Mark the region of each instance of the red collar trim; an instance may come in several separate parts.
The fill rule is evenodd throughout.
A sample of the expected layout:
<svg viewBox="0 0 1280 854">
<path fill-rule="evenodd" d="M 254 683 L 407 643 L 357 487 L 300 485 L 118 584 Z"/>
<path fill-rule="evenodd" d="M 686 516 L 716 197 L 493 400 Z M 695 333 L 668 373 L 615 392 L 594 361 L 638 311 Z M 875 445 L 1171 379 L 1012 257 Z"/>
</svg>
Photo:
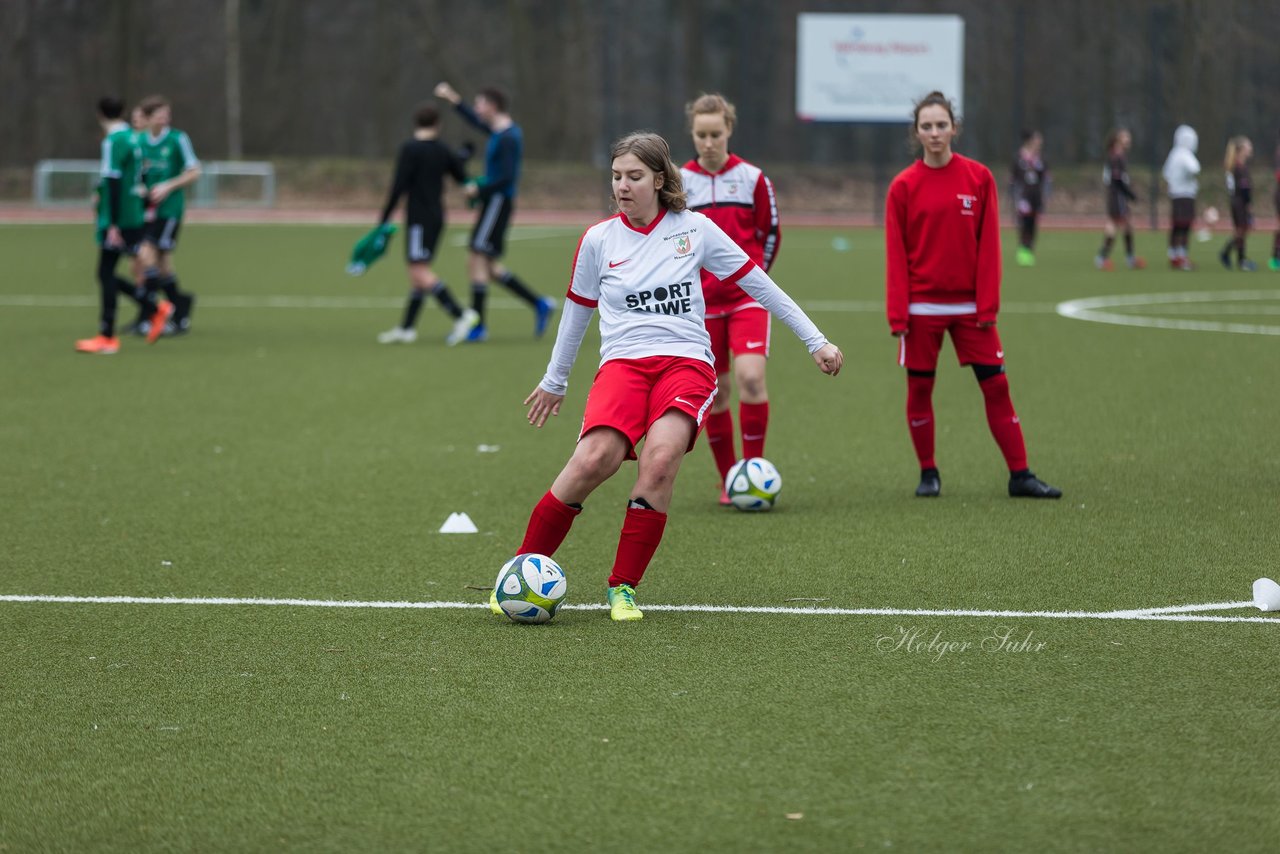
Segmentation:
<svg viewBox="0 0 1280 854">
<path fill-rule="evenodd" d="M 618 216 L 622 223 L 628 228 L 641 234 L 647 235 L 651 233 L 658 224 L 665 217 L 667 210 L 660 207 L 658 215 L 646 226 L 642 228 L 634 226 L 624 214 L 619 212 Z"/>
</svg>

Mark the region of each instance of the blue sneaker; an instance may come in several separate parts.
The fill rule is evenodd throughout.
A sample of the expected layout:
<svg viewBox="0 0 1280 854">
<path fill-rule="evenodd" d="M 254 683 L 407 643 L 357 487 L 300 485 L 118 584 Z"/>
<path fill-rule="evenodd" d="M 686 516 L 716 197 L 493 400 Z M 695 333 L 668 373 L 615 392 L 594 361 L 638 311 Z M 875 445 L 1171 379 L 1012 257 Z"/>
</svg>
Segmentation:
<svg viewBox="0 0 1280 854">
<path fill-rule="evenodd" d="M 535 337 L 539 338 L 543 336 L 547 328 L 551 314 L 553 313 L 556 307 L 556 301 L 549 297 L 541 297 L 535 305 Z"/>
<path fill-rule="evenodd" d="M 477 324 L 471 328 L 466 338 L 466 342 L 479 343 L 487 341 L 487 327 L 483 324 Z"/>
</svg>

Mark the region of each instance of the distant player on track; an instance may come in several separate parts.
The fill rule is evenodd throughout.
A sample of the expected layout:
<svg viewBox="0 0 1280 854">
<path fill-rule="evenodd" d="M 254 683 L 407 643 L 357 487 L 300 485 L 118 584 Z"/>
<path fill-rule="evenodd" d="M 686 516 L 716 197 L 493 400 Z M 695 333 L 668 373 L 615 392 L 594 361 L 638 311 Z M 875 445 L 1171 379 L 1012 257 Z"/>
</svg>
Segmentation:
<svg viewBox="0 0 1280 854">
<path fill-rule="evenodd" d="M 144 99 L 139 105 L 146 124 L 146 132 L 139 135 L 145 164 L 144 181 L 147 188 L 147 220 L 144 229 L 144 240 L 150 249 L 143 260 L 143 288 L 150 293 L 162 291 L 175 308 L 166 333 L 184 334 L 189 331 L 195 296 L 179 288 L 172 258 L 176 248 L 185 208 L 185 190 L 201 176 L 201 164 L 186 133 L 171 126 L 171 106 L 164 97 L 156 95 Z"/>
<path fill-rule="evenodd" d="M 733 418 L 730 409 L 730 367 L 738 392 L 743 458 L 763 457 L 769 414 L 769 402 L 765 380 L 770 338 L 770 313 L 737 285 L 723 282 L 704 269 L 702 284 L 718 391 L 706 420 L 706 432 L 719 475 L 721 505 L 730 503 L 723 484 L 736 459 Z M 729 152 L 729 145 L 737 120 L 734 105 L 718 94 L 704 94 L 686 106 L 697 157 L 687 162 L 681 170 L 689 210 L 702 213 L 718 225 L 760 267 L 768 272 L 777 256 L 781 241 L 778 209 L 772 185 L 760 168 Z"/>
<path fill-rule="evenodd" d="M 1095 265 L 1098 269 L 1110 271 L 1114 269 L 1110 256 L 1117 232 L 1123 233 L 1127 266 L 1131 269 L 1143 269 L 1146 261 L 1135 255 L 1133 231 L 1129 216 L 1129 206 L 1138 199 L 1132 187 L 1127 165 L 1127 155 L 1132 143 L 1132 135 L 1128 129 L 1120 128 L 1109 133 L 1106 141 L 1107 159 L 1103 169 L 1102 178 L 1106 200 L 1107 222 L 1104 228 L 1104 241 L 1095 259 Z"/>
<path fill-rule="evenodd" d="M 922 470 L 916 496 L 933 497 L 940 495 L 940 477 L 935 458 L 935 426 L 932 398 L 939 352 L 945 335 L 950 334 L 961 365 L 971 365 L 983 394 L 989 427 L 1009 468 L 1008 493 L 1013 497 L 1058 498 L 1062 492 L 1038 479 L 1028 467 L 1023 434 L 1011 400 L 1004 364 L 1004 351 L 995 327 L 1000 298 L 1001 266 L 997 188 L 991 172 L 985 165 L 952 152 L 951 143 L 960 131 L 950 102 L 941 92 L 931 92 L 915 106 L 912 138 L 923 150 L 923 158 L 899 174 L 891 184 L 886 205 L 887 312 L 891 333 L 899 339 L 899 363 L 907 369 L 907 416 L 910 434 Z"/>
<path fill-rule="evenodd" d="M 463 340 L 480 323 L 477 311 L 460 308 L 446 285 L 431 267 L 446 220 L 443 199 L 446 176 L 452 176 L 460 185 L 466 182 L 464 163 L 466 155 L 455 152 L 439 139 L 439 112 L 433 104 L 421 104 L 414 113 L 414 136 L 401 145 L 391 188 L 379 221 L 379 225 L 386 225 L 401 197 L 407 196 L 405 215 L 405 255 L 411 287 L 401 323 L 378 336 L 379 343 L 411 343 L 417 339 L 416 322 L 426 296 L 432 293 L 454 323 L 445 340 L 450 347 Z"/>
<path fill-rule="evenodd" d="M 121 254 L 134 255 L 141 250 L 143 238 L 145 189 L 141 176 L 143 158 L 138 136 L 122 118 L 125 107 L 120 99 L 108 96 L 98 100 L 97 115 L 104 134 L 101 149 L 101 180 L 98 192 L 97 238 L 100 248 L 97 274 L 100 291 L 100 313 L 98 335 L 76 341 L 75 348 L 78 352 L 109 356 L 118 352 L 120 343 L 115 330 L 118 293 L 135 293 L 135 285 L 115 273 Z M 151 293 L 138 297 L 153 328 L 147 340 L 152 344 L 159 338 L 164 324 L 173 313 L 173 305 L 167 302 L 157 302 Z"/>
<path fill-rule="evenodd" d="M 506 235 L 514 210 L 523 154 L 522 131 L 509 114 L 505 92 L 492 87 L 483 89 L 474 97 L 474 107 L 468 107 L 450 83 L 442 82 L 435 87 L 435 96 L 451 102 L 466 121 L 489 136 L 485 157 L 485 174 L 467 185 L 467 192 L 479 205 L 479 213 L 471 236 L 468 269 L 472 290 L 472 307 L 479 317 L 479 322 L 470 332 L 467 340 L 478 343 L 487 339 L 485 308 L 489 280 L 499 282 L 533 309 L 535 318 L 534 337 L 542 337 L 555 306 L 555 300 L 537 294 L 497 260 L 504 254 Z"/>
<path fill-rule="evenodd" d="M 1232 270 L 1231 251 L 1236 251 L 1238 270 L 1252 272 L 1256 270 L 1254 262 L 1246 258 L 1246 239 L 1253 220 L 1251 211 L 1252 191 L 1250 166 L 1253 150 L 1252 142 L 1246 136 L 1235 136 L 1228 141 L 1224 157 L 1227 190 L 1230 194 L 1230 206 L 1234 233 L 1220 253 L 1220 261 L 1227 270 Z"/>
<path fill-rule="evenodd" d="M 836 375 L 844 358 L 802 311 L 734 241 L 705 216 L 687 210 L 680 172 L 671 161 L 667 141 L 653 133 L 633 133 L 615 142 L 611 151 L 613 197 L 619 213 L 588 229 L 579 242 L 566 301 L 546 375 L 526 399 L 528 421 L 539 428 L 561 408 L 570 375 L 594 308 L 600 311 L 601 365 L 589 391 L 580 436 L 571 458 L 533 510 L 519 551 L 554 555 L 589 495 L 630 459 L 638 459 L 638 475 L 629 499 L 606 596 L 615 621 L 639 620 L 643 615 L 635 603 L 635 592 L 661 540 L 676 478 L 684 455 L 691 450 L 717 390 L 699 271 L 707 269 L 719 280 L 737 284 L 793 330 L 825 374 Z"/>
<path fill-rule="evenodd" d="M 1273 238 L 1273 248 L 1272 255 L 1268 263 L 1269 270 L 1280 271 L 1280 134 L 1278 134 L 1277 145 L 1274 153 L 1275 185 L 1273 202 L 1276 216 L 1276 226 Z"/>
<path fill-rule="evenodd" d="M 1162 170 L 1162 174 L 1167 186 L 1171 204 L 1171 224 L 1168 253 L 1170 264 L 1174 269 L 1189 271 L 1195 269 L 1188 256 L 1189 235 L 1195 220 L 1198 188 L 1198 176 L 1202 168 L 1195 154 L 1198 146 L 1198 136 L 1194 129 L 1187 125 L 1180 125 L 1174 131 L 1174 145 L 1167 157 Z"/>
<path fill-rule="evenodd" d="M 1043 137 L 1039 131 L 1028 130 L 1022 132 L 1022 144 L 1014 159 L 1011 172 L 1011 195 L 1017 212 L 1019 232 L 1019 246 L 1016 252 L 1016 261 L 1021 266 L 1033 266 L 1035 262 L 1034 250 L 1038 226 L 1038 219 L 1044 208 L 1049 172 L 1042 157 Z"/>
</svg>

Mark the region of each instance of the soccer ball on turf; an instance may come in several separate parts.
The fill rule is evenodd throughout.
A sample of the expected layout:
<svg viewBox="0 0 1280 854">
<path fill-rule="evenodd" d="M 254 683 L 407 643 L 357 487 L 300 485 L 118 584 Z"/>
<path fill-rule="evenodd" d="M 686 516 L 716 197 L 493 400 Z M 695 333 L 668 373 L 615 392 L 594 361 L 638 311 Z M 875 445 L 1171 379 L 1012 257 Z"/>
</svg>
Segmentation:
<svg viewBox="0 0 1280 854">
<path fill-rule="evenodd" d="M 567 590 L 567 580 L 561 567 L 551 558 L 540 554 L 526 553 L 517 555 L 506 562 L 497 576 L 495 587 L 498 602 L 504 613 L 514 622 L 538 624 L 550 621 L 564 600 Z"/>
<path fill-rule="evenodd" d="M 738 461 L 730 470 L 725 480 L 725 490 L 733 506 L 742 511 L 767 511 L 772 508 L 781 489 L 781 477 L 775 466 L 766 459 L 757 457 Z"/>
</svg>

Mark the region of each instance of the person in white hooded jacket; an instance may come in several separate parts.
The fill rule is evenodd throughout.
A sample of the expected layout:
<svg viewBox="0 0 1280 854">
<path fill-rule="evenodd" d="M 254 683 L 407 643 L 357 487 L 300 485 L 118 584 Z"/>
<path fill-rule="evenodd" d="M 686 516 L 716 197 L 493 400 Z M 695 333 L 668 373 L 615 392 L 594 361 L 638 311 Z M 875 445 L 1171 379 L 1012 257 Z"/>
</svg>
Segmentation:
<svg viewBox="0 0 1280 854">
<path fill-rule="evenodd" d="M 1195 201 L 1198 189 L 1198 178 L 1201 168 L 1195 153 L 1198 146 L 1198 135 L 1194 129 L 1184 124 L 1177 127 L 1174 133 L 1174 144 L 1165 161 L 1162 172 L 1171 201 L 1172 215 L 1168 254 L 1171 266 L 1176 269 L 1187 270 L 1193 269 L 1187 254 L 1188 239 L 1195 217 Z"/>
</svg>

